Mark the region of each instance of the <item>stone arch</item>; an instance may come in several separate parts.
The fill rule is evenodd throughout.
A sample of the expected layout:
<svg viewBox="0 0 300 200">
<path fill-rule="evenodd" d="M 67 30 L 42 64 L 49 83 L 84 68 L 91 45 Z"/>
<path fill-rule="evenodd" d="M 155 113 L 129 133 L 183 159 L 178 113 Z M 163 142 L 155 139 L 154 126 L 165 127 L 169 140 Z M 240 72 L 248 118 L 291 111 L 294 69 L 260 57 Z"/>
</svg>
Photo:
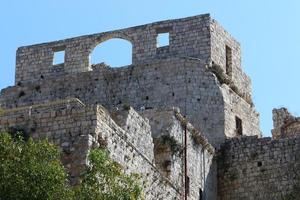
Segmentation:
<svg viewBox="0 0 300 200">
<path fill-rule="evenodd" d="M 119 32 L 113 32 L 111 33 L 105 33 L 95 38 L 95 42 L 91 47 L 89 53 L 89 66 L 93 65 L 91 64 L 95 64 L 97 63 L 92 63 L 92 56 L 96 49 L 96 48 L 101 47 L 101 45 L 106 43 L 107 42 L 115 40 L 119 40 L 122 41 L 122 40 L 130 44 L 131 46 L 131 51 L 129 52 L 131 57 L 131 64 L 133 63 L 133 59 L 134 43 L 133 38 L 126 34 Z"/>
</svg>

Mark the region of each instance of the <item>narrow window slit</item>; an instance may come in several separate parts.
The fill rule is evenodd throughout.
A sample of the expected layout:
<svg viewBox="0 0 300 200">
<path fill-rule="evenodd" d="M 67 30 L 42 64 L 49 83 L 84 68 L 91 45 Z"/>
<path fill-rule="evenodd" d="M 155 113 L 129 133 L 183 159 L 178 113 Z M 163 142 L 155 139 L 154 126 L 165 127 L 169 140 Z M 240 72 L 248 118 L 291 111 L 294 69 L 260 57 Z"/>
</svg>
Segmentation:
<svg viewBox="0 0 300 200">
<path fill-rule="evenodd" d="M 235 119 L 236 125 L 236 135 L 241 136 L 243 135 L 243 133 L 242 120 L 238 117 L 236 115 Z"/>
<path fill-rule="evenodd" d="M 233 75 L 232 74 L 232 49 L 228 46 L 226 44 L 226 74 L 229 76 Z"/>
</svg>

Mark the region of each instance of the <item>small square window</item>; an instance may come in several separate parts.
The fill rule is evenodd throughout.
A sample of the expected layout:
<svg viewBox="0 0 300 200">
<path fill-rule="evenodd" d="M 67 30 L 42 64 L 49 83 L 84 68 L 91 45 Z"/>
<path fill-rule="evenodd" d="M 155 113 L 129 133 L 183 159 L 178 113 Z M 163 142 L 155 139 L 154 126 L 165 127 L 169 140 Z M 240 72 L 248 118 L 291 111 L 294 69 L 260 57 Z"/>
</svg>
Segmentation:
<svg viewBox="0 0 300 200">
<path fill-rule="evenodd" d="M 157 38 L 157 48 L 167 46 L 169 46 L 169 32 L 165 32 L 167 33 L 158 33 Z"/>
<path fill-rule="evenodd" d="M 53 65 L 57 65 L 62 64 L 65 62 L 65 51 L 63 50 L 61 51 L 54 52 Z"/>
<path fill-rule="evenodd" d="M 260 160 L 258 163 L 257 161 L 257 166 L 260 167 L 262 166 L 262 162 Z"/>
</svg>

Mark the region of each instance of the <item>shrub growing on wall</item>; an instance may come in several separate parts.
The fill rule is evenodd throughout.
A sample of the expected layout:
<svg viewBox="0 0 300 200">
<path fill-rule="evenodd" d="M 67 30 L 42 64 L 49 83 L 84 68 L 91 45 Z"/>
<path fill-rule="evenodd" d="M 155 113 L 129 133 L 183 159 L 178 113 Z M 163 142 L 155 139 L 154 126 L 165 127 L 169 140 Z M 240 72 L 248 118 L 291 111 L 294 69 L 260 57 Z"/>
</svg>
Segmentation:
<svg viewBox="0 0 300 200">
<path fill-rule="evenodd" d="M 76 189 L 76 195 L 77 199 L 94 200 L 131 200 L 140 199 L 141 195 L 141 188 L 137 183 L 138 176 L 134 174 L 127 175 L 122 172 L 122 167 L 118 163 L 111 160 L 107 151 L 99 149 L 92 151 L 89 156 L 90 164 L 86 172 L 83 176 L 82 182 L 80 186 Z"/>
</svg>

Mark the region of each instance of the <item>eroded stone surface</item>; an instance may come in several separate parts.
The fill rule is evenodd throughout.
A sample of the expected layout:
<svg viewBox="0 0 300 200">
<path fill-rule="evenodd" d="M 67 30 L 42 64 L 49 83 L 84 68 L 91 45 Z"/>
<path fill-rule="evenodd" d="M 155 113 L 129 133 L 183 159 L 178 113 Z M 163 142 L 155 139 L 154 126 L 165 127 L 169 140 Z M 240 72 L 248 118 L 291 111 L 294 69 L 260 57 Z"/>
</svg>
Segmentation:
<svg viewBox="0 0 300 200">
<path fill-rule="evenodd" d="M 299 193 L 300 173 L 300 159 L 299 155 L 300 151 L 300 136 L 280 139 L 264 138 L 258 138 L 253 136 L 249 137 L 237 138 L 229 140 L 223 144 L 218 160 L 218 195 L 221 200 L 235 200 L 242 199 L 249 200 L 256 199 L 260 200 L 271 199 L 277 200 L 286 199 L 290 193 Z"/>
<path fill-rule="evenodd" d="M 184 138 L 185 132 L 187 137 L 187 175 L 189 179 L 189 192 L 188 199 L 207 199 L 211 200 L 242 199 L 277 199 L 281 196 L 290 193 L 297 180 L 292 174 L 293 170 L 298 173 L 299 157 L 299 120 L 289 114 L 286 109 L 273 110 L 274 129 L 272 131 L 274 138 L 262 138 L 259 126 L 259 115 L 255 110 L 251 95 L 251 80 L 243 71 L 241 65 L 241 48 L 239 43 L 214 20 L 207 14 L 187 18 L 158 22 L 130 28 L 35 45 L 21 47 L 17 50 L 15 86 L 1 90 L 0 105 L 4 111 L 0 117 L 0 129 L 12 132 L 20 130 L 34 139 L 48 138 L 60 147 L 64 153 L 62 160 L 69 173 L 72 184 L 78 183 L 80 174 L 88 164 L 87 155 L 92 148 L 105 148 L 109 150 L 113 159 L 123 165 L 126 173 L 139 173 L 142 177 L 141 182 L 146 199 L 181 199 L 183 194 L 184 166 Z M 116 68 L 112 68 L 104 63 L 91 65 L 89 55 L 98 44 L 112 38 L 119 38 L 127 40 L 133 44 L 132 65 Z M 161 33 L 170 33 L 169 46 L 157 47 L 157 36 Z M 53 54 L 58 51 L 65 51 L 64 63 L 53 66 Z"/>
</svg>

